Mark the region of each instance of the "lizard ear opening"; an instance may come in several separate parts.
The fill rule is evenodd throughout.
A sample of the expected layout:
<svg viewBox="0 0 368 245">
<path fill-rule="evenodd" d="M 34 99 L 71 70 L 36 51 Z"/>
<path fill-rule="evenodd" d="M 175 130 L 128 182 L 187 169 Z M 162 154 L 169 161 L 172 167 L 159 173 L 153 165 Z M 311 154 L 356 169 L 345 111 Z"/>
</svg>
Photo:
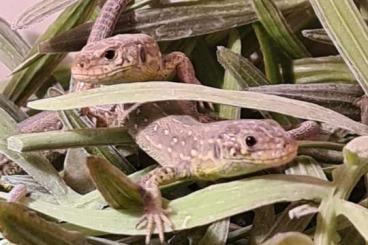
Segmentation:
<svg viewBox="0 0 368 245">
<path fill-rule="evenodd" d="M 104 56 L 106 59 L 111 60 L 114 58 L 116 53 L 115 50 L 107 50 L 106 52 L 105 50 Z"/>
<path fill-rule="evenodd" d="M 142 63 L 145 63 L 146 61 L 146 52 L 144 47 L 142 45 L 139 50 L 140 60 L 141 58 Z"/>
</svg>

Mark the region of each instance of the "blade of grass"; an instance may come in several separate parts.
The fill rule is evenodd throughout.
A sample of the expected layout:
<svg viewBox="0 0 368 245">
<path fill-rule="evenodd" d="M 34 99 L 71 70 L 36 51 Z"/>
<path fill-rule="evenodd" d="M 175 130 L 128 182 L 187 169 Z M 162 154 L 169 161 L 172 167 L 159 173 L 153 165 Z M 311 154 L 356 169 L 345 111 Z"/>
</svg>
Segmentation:
<svg viewBox="0 0 368 245">
<path fill-rule="evenodd" d="M 367 242 L 368 238 L 368 212 L 367 208 L 365 208 L 357 204 L 347 201 L 339 199 L 336 199 L 334 205 L 335 205 L 336 215 L 342 215 L 349 219 L 350 221 L 364 238 Z"/>
<path fill-rule="evenodd" d="M 28 53 L 30 49 L 29 45 L 25 41 L 17 32 L 12 30 L 10 26 L 4 19 L 0 18 L 0 61 L 11 70 L 20 64 L 24 59 L 24 58 Z"/>
<path fill-rule="evenodd" d="M 224 90 L 198 85 L 168 82 L 143 82 L 139 83 L 118 84 L 90 90 L 31 102 L 27 105 L 31 108 L 42 110 L 63 110 L 100 105 L 158 101 L 171 100 L 183 100 L 206 101 L 261 110 L 276 112 L 296 117 L 324 122 L 328 123 L 335 126 L 350 130 L 358 134 L 368 134 L 368 126 L 354 121 L 338 113 L 315 104 L 276 96 L 253 92 L 245 91 L 236 91 Z"/>
<path fill-rule="evenodd" d="M 230 221 L 229 219 L 225 219 L 216 222 L 210 225 L 207 229 L 207 230 L 205 234 L 199 242 L 198 245 L 205 245 L 209 244 L 214 245 L 225 245 L 228 236 Z"/>
<path fill-rule="evenodd" d="M 211 186 L 186 196 L 170 202 L 168 208 L 173 211 L 170 216 L 177 230 L 188 229 L 206 224 L 265 205 L 284 201 L 311 200 L 318 200 L 328 197 L 333 190 L 330 183 L 313 178 L 300 176 L 269 175 L 245 179 Z M 51 217 L 86 228 L 116 234 L 142 235 L 146 234 L 146 230 L 142 229 L 136 229 L 135 227 L 142 213 L 131 210 L 116 210 L 112 209 L 102 210 L 93 210 L 68 207 L 50 204 L 39 200 L 30 200 L 26 198 L 24 204 L 33 209 Z M 4 193 L 0 193 L 0 196 L 5 197 Z M 226 196 L 226 198 L 218 198 L 222 196 Z"/>
<path fill-rule="evenodd" d="M 317 218 L 317 225 L 314 240 L 317 245 L 321 244 L 325 244 L 333 242 L 338 242 L 337 225 L 337 216 L 335 204 L 341 200 L 348 199 L 351 193 L 363 175 L 364 176 L 368 171 L 368 159 L 367 148 L 368 136 L 362 136 L 354 139 L 345 146 L 343 151 L 344 155 L 344 164 L 339 166 L 333 173 L 333 183 L 335 187 L 335 190 L 331 196 L 327 199 L 323 200 L 319 208 L 319 214 Z M 353 224 L 357 224 L 354 222 L 360 222 L 360 220 L 355 219 L 355 213 L 350 217 Z M 367 215 L 367 211 L 359 214 L 364 217 Z M 367 225 L 366 222 L 360 224 L 364 226 L 363 227 Z M 344 207 L 339 211 L 344 212 Z M 347 203 L 343 202 L 343 206 Z"/>
<path fill-rule="evenodd" d="M 354 1 L 348 0 L 341 0 L 337 1 L 333 0 L 309 0 L 324 28 L 328 34 L 344 60 L 367 95 L 368 93 L 368 71 L 367 67 L 368 59 L 368 50 L 365 48 L 368 41 L 368 29 L 366 24 L 355 5 Z"/>
<path fill-rule="evenodd" d="M 13 30 L 14 29 L 22 29 L 27 27 L 31 25 L 42 21 L 47 17 L 77 2 L 79 0 L 42 0 L 44 1 L 40 1 L 23 11 L 20 15 L 12 25 Z"/>
<path fill-rule="evenodd" d="M 59 149 L 89 146 L 108 145 L 110 144 L 115 145 L 122 145 L 126 144 L 129 145 L 134 143 L 130 137 L 128 138 L 120 137 L 126 133 L 126 129 L 122 128 L 96 128 L 92 129 L 80 129 L 65 131 L 52 131 L 36 133 L 21 134 L 12 136 L 7 139 L 8 143 L 8 149 L 19 152 L 34 151 L 49 149 Z"/>
<path fill-rule="evenodd" d="M 356 83 L 356 80 L 351 72 L 343 60 L 340 56 L 326 56 L 328 57 L 308 58 L 298 59 L 293 61 L 292 68 L 293 78 L 296 79 L 292 82 L 299 83 L 320 83 L 324 82 L 343 83 Z"/>
<path fill-rule="evenodd" d="M 58 173 L 47 159 L 39 153 L 18 153 L 7 149 L 6 138 L 17 133 L 16 127 L 16 123 L 4 110 L 0 109 L 0 152 L 16 163 L 20 166 L 30 175 L 38 182 L 46 188 L 59 201 L 63 203 L 69 203 L 77 197 L 77 194 L 73 192 L 70 188 L 68 188 L 64 182 L 60 177 Z"/>
<path fill-rule="evenodd" d="M 302 31 L 302 34 L 304 37 L 314 41 L 330 45 L 333 45 L 333 43 L 329 37 L 324 29 L 307 29 Z"/>
<path fill-rule="evenodd" d="M 83 145 L 84 149 L 90 154 L 102 157 L 123 171 L 127 174 L 131 173 L 135 171 L 135 167 L 123 156 L 117 148 L 111 145 L 99 146 L 87 146 Z M 67 128 L 72 129 L 81 129 L 85 130 L 89 129 L 93 127 L 91 122 L 87 118 L 83 118 L 79 116 L 78 112 L 74 110 L 70 110 L 68 111 L 63 111 L 59 112 L 60 117 L 63 123 Z M 128 141 L 132 138 L 124 131 L 120 131 L 118 138 L 122 140 Z M 134 144 L 130 144 L 130 148 L 126 147 L 129 152 Z"/>
<path fill-rule="evenodd" d="M 250 0 L 228 0 L 226 1 L 200 1 L 183 5 L 176 5 L 160 8 L 152 8 L 140 9 L 130 13 L 123 14 L 118 21 L 114 34 L 123 33 L 132 33 L 143 32 L 148 34 L 158 41 L 163 41 L 176 40 L 221 31 L 255 22 L 257 18 L 253 9 L 250 4 Z M 40 48 L 42 52 L 67 52 L 80 50 L 85 44 L 91 28 L 92 22 L 78 27 L 46 42 Z M 285 12 L 290 12 L 301 3 L 305 3 L 307 0 L 275 0 L 276 4 Z"/>
<path fill-rule="evenodd" d="M 302 233 L 298 232 L 286 232 L 284 233 L 280 233 L 271 238 L 264 243 L 261 244 L 264 245 L 292 245 L 296 244 L 301 245 L 312 245 L 314 244 L 311 238 L 308 236 Z"/>
<path fill-rule="evenodd" d="M 218 111 L 220 118 L 234 119 L 238 119 L 240 118 L 241 108 L 237 107 L 230 106 L 224 105 L 219 105 Z M 240 36 L 238 31 L 234 29 L 229 32 L 228 45 L 229 49 L 238 54 L 241 54 L 241 50 L 242 48 Z M 238 83 L 236 79 L 231 75 L 229 71 L 225 71 L 222 87 L 222 89 L 236 90 L 240 90 L 241 88 Z"/>
<path fill-rule="evenodd" d="M 83 0 L 66 9 L 59 17 L 38 40 L 36 45 L 32 48 L 28 57 L 34 56 L 37 60 L 24 70 L 14 75 L 5 88 L 4 93 L 7 96 L 18 104 L 22 104 L 49 79 L 52 72 L 65 56 L 63 55 L 37 55 L 37 44 L 42 41 L 54 36 L 61 32 L 69 29 L 81 23 L 82 23 L 90 17 L 96 5 L 97 0 Z"/>
<path fill-rule="evenodd" d="M 84 245 L 91 245 L 81 233 L 73 231 L 69 231 L 63 228 L 59 225 L 45 220 L 32 211 L 22 205 L 15 203 L 11 203 L 0 201 L 0 217 L 1 231 L 8 240 L 16 244 L 32 245 L 33 244 L 51 244 L 49 243 L 60 245 L 71 245 L 75 244 Z"/>
<path fill-rule="evenodd" d="M 278 83 L 282 83 L 283 80 L 281 75 L 280 70 L 278 59 L 277 51 L 272 40 L 266 31 L 261 23 L 256 22 L 252 25 L 255 31 L 262 52 L 265 69 L 265 74 L 268 81 L 272 84 Z"/>
<path fill-rule="evenodd" d="M 143 200 L 140 192 L 140 188 L 137 184 L 132 181 L 116 167 L 110 164 L 105 160 L 101 158 L 91 156 L 87 158 L 87 166 L 89 170 L 90 175 L 99 191 L 107 202 L 109 204 L 113 207 L 117 209 L 125 209 L 129 208 L 136 209 L 142 209 Z"/>
<path fill-rule="evenodd" d="M 274 3 L 270 0 L 253 0 L 252 3 L 259 19 L 263 26 L 271 37 L 282 49 L 290 57 L 294 59 L 297 58 L 307 57 L 311 55 L 304 45 L 294 33 L 288 24 L 286 20 L 280 11 Z"/>
</svg>

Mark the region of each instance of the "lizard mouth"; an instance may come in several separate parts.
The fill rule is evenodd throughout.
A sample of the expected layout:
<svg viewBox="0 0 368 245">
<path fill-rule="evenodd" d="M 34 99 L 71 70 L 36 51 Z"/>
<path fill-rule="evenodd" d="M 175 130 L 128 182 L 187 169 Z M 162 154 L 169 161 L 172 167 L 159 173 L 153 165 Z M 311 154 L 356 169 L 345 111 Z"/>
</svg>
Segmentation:
<svg viewBox="0 0 368 245">
<path fill-rule="evenodd" d="M 124 77 L 120 74 L 122 73 L 130 69 L 128 68 L 130 67 L 119 67 L 118 69 L 114 69 L 104 70 L 101 66 L 97 69 L 81 69 L 77 67 L 73 66 L 75 67 L 72 67 L 72 74 L 73 78 L 79 81 L 85 82 L 88 83 L 108 83 L 117 79 L 115 78 Z"/>
<path fill-rule="evenodd" d="M 282 154 L 275 156 L 271 150 L 263 152 L 263 155 L 256 154 L 244 156 L 234 157 L 232 157 L 226 158 L 234 162 L 246 162 L 253 165 L 269 165 L 276 166 L 285 164 L 291 161 L 296 157 L 297 153 L 297 147 L 295 146 L 290 146 L 290 148 L 283 154 Z"/>
</svg>

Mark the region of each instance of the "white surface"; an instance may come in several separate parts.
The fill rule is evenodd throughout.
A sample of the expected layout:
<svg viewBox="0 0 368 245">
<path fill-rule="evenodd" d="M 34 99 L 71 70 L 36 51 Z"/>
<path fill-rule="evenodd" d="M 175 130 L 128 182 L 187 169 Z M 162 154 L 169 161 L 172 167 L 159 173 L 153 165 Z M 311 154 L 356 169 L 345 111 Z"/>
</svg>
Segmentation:
<svg viewBox="0 0 368 245">
<path fill-rule="evenodd" d="M 14 22 L 19 15 L 27 8 L 38 2 L 40 0 L 0 0 L 0 17 L 6 20 L 10 23 Z M 19 30 L 19 32 L 28 43 L 32 45 L 37 38 L 47 27 L 57 16 L 59 14 L 54 14 L 53 16 L 45 20 L 41 23 L 33 25 L 27 29 Z M 8 74 L 9 74 L 9 70 L 0 62 L 0 80 L 6 79 Z"/>
</svg>

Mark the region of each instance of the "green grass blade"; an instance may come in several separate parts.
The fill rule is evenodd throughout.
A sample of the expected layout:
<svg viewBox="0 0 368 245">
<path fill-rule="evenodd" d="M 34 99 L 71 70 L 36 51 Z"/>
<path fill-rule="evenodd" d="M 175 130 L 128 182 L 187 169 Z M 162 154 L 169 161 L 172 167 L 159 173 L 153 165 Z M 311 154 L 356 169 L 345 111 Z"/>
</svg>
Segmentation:
<svg viewBox="0 0 368 245">
<path fill-rule="evenodd" d="M 309 52 L 304 45 L 299 39 L 293 32 L 289 26 L 286 20 L 275 4 L 270 0 L 253 0 L 252 2 L 255 10 L 260 21 L 268 33 L 273 39 L 282 49 L 286 54 L 292 58 L 300 58 L 310 56 Z"/>
<path fill-rule="evenodd" d="M 49 149 L 58 149 L 80 147 L 87 146 L 110 145 L 108 144 L 117 145 L 122 145 L 126 144 L 129 145 L 134 143 L 131 138 L 125 138 L 120 136 L 126 133 L 126 129 L 122 128 L 96 128 L 92 129 L 80 129 L 65 131 L 52 131 L 36 133 L 21 134 L 12 136 L 8 138 L 8 149 L 19 152 L 34 151 Z"/>
<path fill-rule="evenodd" d="M 60 10 L 65 8 L 78 1 L 79 0 L 43 0 L 39 2 L 24 10 L 16 20 L 13 25 L 13 28 L 18 29 L 22 29 L 27 27 L 33 24 L 40 22 L 50 15 L 59 11 Z"/>
<path fill-rule="evenodd" d="M 135 171 L 135 167 L 132 166 L 119 151 L 116 147 L 111 145 L 90 146 L 84 145 L 80 145 L 90 154 L 95 155 L 101 157 L 105 159 L 122 170 L 127 174 L 131 173 Z M 70 129 L 80 129 L 85 130 L 89 129 L 93 127 L 92 123 L 86 118 L 81 117 L 76 110 L 71 110 L 67 111 L 61 111 L 59 114 L 62 121 L 65 126 Z M 126 150 L 131 150 L 134 146 L 133 142 L 130 137 L 124 129 L 119 131 L 118 137 L 119 141 L 131 142 L 130 147 Z M 106 135 L 105 136 L 99 135 L 103 138 L 110 139 L 110 137 Z M 76 142 L 68 142 L 73 144 Z M 116 138 L 116 134 L 113 138 Z"/>
<path fill-rule="evenodd" d="M 218 109 L 219 116 L 220 118 L 233 119 L 238 119 L 240 118 L 241 108 L 237 107 L 230 106 L 224 105 L 219 105 L 219 111 Z M 238 30 L 233 30 L 229 32 L 228 45 L 229 49 L 238 54 L 241 54 L 242 44 L 241 46 L 241 41 Z M 237 90 L 241 90 L 241 88 L 238 83 L 236 79 L 231 75 L 229 71 L 225 71 L 222 87 L 222 89 Z"/>
<path fill-rule="evenodd" d="M 0 221 L 1 227 L 0 229 L 7 239 L 15 244 L 31 245 L 38 244 L 72 245 L 76 244 L 81 245 L 91 245 L 81 233 L 73 231 L 69 231 L 63 228 L 59 225 L 55 223 L 47 221 L 39 216 L 35 213 L 22 205 L 15 203 L 8 203 L 0 200 Z"/>
<path fill-rule="evenodd" d="M 29 45 L 25 41 L 17 32 L 12 30 L 10 26 L 4 19 L 0 18 L 0 61 L 11 70 L 18 66 L 24 59 L 24 58 L 28 53 L 30 49 Z"/>
<path fill-rule="evenodd" d="M 328 197 L 333 189 L 330 183 L 313 178 L 300 176 L 269 175 L 267 176 L 262 176 L 214 185 L 170 202 L 168 207 L 172 212 L 170 216 L 174 223 L 177 230 L 189 229 L 195 227 L 205 225 L 230 216 L 254 209 L 261 206 L 285 201 L 310 200 L 319 200 Z M 74 208 L 50 204 L 39 200 L 34 200 L 30 201 L 26 198 L 24 203 L 29 207 L 51 217 L 86 228 L 116 234 L 141 235 L 146 234 L 146 229 L 138 229 L 134 228 L 142 213 L 131 210 L 116 210 L 112 209 L 104 210 L 94 210 Z M 6 195 L 0 193 L 3 197 Z"/>
<path fill-rule="evenodd" d="M 228 236 L 230 221 L 229 219 L 225 219 L 216 222 L 210 225 L 207 229 L 207 230 L 205 234 L 199 242 L 198 245 L 205 245 L 209 244 L 214 245 L 225 245 Z"/>
<path fill-rule="evenodd" d="M 116 167 L 110 164 L 105 160 L 101 158 L 90 156 L 87 160 L 87 166 L 89 170 L 90 175 L 99 191 L 107 202 L 109 204 L 113 207 L 117 209 L 122 209 L 133 208 L 137 209 L 142 207 L 143 201 L 140 192 L 140 188 L 137 184 L 132 181 Z"/>
<path fill-rule="evenodd" d="M 265 69 L 265 74 L 268 81 L 272 84 L 282 83 L 283 80 L 280 71 L 279 61 L 278 58 L 279 56 L 273 41 L 267 33 L 262 24 L 257 22 L 252 25 L 256 34 L 258 41 L 260 45 L 260 48 L 262 52 Z"/>
<path fill-rule="evenodd" d="M 293 61 L 292 67 L 293 79 L 295 79 L 290 82 L 299 83 L 321 83 L 325 82 L 342 83 L 356 83 L 356 79 L 351 72 L 348 67 L 340 56 L 326 56 L 328 57 L 308 58 L 298 59 Z"/>
<path fill-rule="evenodd" d="M 306 29 L 302 31 L 302 34 L 304 37 L 314 41 L 330 45 L 333 45 L 333 43 L 329 37 L 324 29 Z"/>
<path fill-rule="evenodd" d="M 368 61 L 368 51 L 366 47 L 368 40 L 368 29 L 355 4 L 354 1 L 348 0 L 309 0 L 323 26 L 346 63 L 367 95 L 368 93 L 368 71 L 367 67 Z"/>
<path fill-rule="evenodd" d="M 14 75 L 5 88 L 4 93 L 7 96 L 18 104 L 22 104 L 47 81 L 49 80 L 52 72 L 65 56 L 63 55 L 37 55 L 38 43 L 51 37 L 52 37 L 61 32 L 69 29 L 87 20 L 93 12 L 97 1 L 95 0 L 83 0 L 66 9 L 39 39 L 36 45 L 32 49 L 27 57 L 35 57 L 36 61 L 31 65 L 22 71 Z M 29 64 L 28 60 L 25 64 Z"/>
<path fill-rule="evenodd" d="M 247 89 L 249 87 L 264 85 L 268 85 L 268 81 L 265 78 L 262 72 L 253 65 L 249 60 L 244 57 L 240 55 L 235 53 L 228 49 L 223 47 L 218 47 L 217 53 L 217 57 L 220 64 L 234 76 L 237 80 L 240 85 L 243 89 Z"/>
<path fill-rule="evenodd" d="M 346 217 L 355 227 L 364 238 L 367 242 L 368 240 L 368 209 L 366 208 L 351 202 L 339 199 L 338 199 L 334 202 L 336 213 L 336 215 L 342 215 Z"/>
<path fill-rule="evenodd" d="M 143 32 L 148 34 L 158 41 L 164 41 L 175 40 L 212 33 L 248 24 L 257 20 L 256 15 L 250 3 L 250 0 L 228 0 L 224 1 L 202 1 L 192 2 L 184 5 L 176 4 L 161 8 L 150 8 L 140 9 L 133 12 L 124 14 L 120 17 L 115 30 L 115 34 L 122 33 L 130 33 Z M 41 46 L 41 51 L 46 52 L 67 52 L 80 50 L 85 44 L 92 26 L 92 22 L 74 29 L 48 41 Z M 276 0 L 275 3 L 284 11 L 289 12 L 293 11 L 298 4 L 308 2 L 305 0 Z M 210 15 L 208 13 L 217 13 Z M 200 25 L 197 23 L 206 23 Z"/>
<path fill-rule="evenodd" d="M 198 85 L 168 82 L 142 82 L 140 83 L 119 84 L 93 89 L 90 90 L 32 102 L 28 103 L 28 107 L 40 110 L 63 110 L 100 105 L 115 104 L 171 100 L 184 100 L 205 101 L 254 109 L 276 112 L 300 118 L 325 122 L 335 126 L 350 130 L 358 134 L 368 134 L 368 126 L 361 124 L 333 111 L 311 103 L 276 96 L 253 92 L 245 91 L 236 91 L 224 90 Z"/>
<path fill-rule="evenodd" d="M 314 244 L 311 238 L 308 236 L 302 233 L 296 232 L 287 232 L 283 233 L 280 233 L 271 238 L 262 244 L 263 245 L 297 245 L 295 244 L 302 245 L 312 245 Z"/>
<path fill-rule="evenodd" d="M 63 180 L 59 177 L 58 173 L 47 159 L 39 153 L 18 153 L 7 149 L 6 138 L 17 133 L 16 127 L 16 123 L 4 110 L 0 109 L 0 152 L 19 165 L 30 175 L 39 183 L 53 194 L 56 199 L 63 203 L 67 203 L 77 197 L 77 195 L 67 187 Z"/>
</svg>

